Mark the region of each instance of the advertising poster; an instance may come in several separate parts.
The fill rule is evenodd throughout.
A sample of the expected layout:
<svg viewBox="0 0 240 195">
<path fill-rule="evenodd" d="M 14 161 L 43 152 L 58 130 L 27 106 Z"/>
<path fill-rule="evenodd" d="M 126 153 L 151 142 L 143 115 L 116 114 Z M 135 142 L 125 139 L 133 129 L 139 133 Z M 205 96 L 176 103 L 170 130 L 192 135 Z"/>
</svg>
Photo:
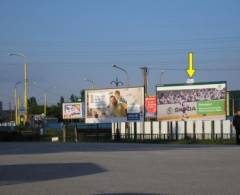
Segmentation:
<svg viewBox="0 0 240 195">
<path fill-rule="evenodd" d="M 218 82 L 220 83 L 209 84 L 205 83 L 189 85 L 174 86 L 165 86 L 157 87 L 157 119 L 160 120 L 169 120 L 167 121 L 174 120 L 204 120 L 225 119 L 226 115 L 226 102 L 225 98 L 226 90 L 226 82 Z"/>
<path fill-rule="evenodd" d="M 85 91 L 85 108 L 86 118 L 85 123 L 107 123 L 116 122 L 139 121 L 144 121 L 144 87 L 131 87 L 129 88 L 123 88 L 101 89 L 90 89 Z"/>
<path fill-rule="evenodd" d="M 63 103 L 63 107 L 62 105 L 63 111 L 63 119 L 79 119 L 84 117 L 83 114 L 83 104 L 81 103 Z"/>
<path fill-rule="evenodd" d="M 145 98 L 145 105 L 146 117 L 153 118 L 157 117 L 156 116 L 157 108 L 157 103 L 156 105 L 157 99 L 156 101 L 156 96 L 149 96 Z"/>
</svg>

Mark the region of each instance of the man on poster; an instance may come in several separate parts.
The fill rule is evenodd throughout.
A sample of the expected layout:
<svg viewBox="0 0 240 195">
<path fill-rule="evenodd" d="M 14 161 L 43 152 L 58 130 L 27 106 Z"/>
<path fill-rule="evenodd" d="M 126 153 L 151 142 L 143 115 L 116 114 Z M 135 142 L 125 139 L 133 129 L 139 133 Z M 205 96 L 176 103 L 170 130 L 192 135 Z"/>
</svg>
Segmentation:
<svg viewBox="0 0 240 195">
<path fill-rule="evenodd" d="M 126 117 L 126 111 L 124 106 L 122 105 L 124 104 L 118 103 L 118 102 L 115 96 L 111 95 L 113 96 L 110 96 L 110 107 L 112 116 L 117 117 Z"/>
</svg>

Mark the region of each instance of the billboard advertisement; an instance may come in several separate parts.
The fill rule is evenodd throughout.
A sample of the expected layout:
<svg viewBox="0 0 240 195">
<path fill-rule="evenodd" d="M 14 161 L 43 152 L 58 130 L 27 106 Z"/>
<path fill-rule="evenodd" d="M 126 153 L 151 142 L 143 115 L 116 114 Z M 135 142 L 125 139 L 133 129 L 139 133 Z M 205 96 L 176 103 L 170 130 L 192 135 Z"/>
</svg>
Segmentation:
<svg viewBox="0 0 240 195">
<path fill-rule="evenodd" d="M 157 87 L 157 119 L 160 120 L 206 120 L 221 119 L 225 119 L 226 115 L 226 108 L 225 104 L 226 102 L 225 98 L 226 90 L 226 82 L 220 82 L 218 83 L 206 83 L 187 85 L 177 85 L 165 86 Z"/>
<path fill-rule="evenodd" d="M 144 87 L 130 87 L 128 88 L 122 88 L 100 89 L 90 89 L 85 91 L 85 110 L 86 116 L 85 123 L 108 123 L 115 122 L 138 121 L 144 121 Z"/>
<path fill-rule="evenodd" d="M 145 115 L 146 114 L 145 116 L 151 118 L 157 117 L 156 116 L 157 108 L 156 101 L 157 103 L 156 96 L 149 96 L 145 98 L 145 113 L 146 111 Z"/>
<path fill-rule="evenodd" d="M 79 119 L 84 117 L 83 112 L 83 104 L 79 102 L 80 103 L 63 103 L 62 109 L 63 115 L 63 119 Z"/>
</svg>

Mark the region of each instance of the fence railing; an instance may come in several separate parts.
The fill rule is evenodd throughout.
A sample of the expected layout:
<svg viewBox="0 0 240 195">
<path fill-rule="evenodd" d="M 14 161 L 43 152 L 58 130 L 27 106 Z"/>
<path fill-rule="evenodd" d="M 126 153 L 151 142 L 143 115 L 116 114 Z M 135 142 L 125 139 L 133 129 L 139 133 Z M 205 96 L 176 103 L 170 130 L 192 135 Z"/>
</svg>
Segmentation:
<svg viewBox="0 0 240 195">
<path fill-rule="evenodd" d="M 153 140 L 157 139 L 170 140 L 193 139 L 201 140 L 212 139 L 234 139 L 236 134 L 230 120 L 215 120 L 211 121 L 164 121 L 160 122 L 158 121 L 136 122 L 130 122 L 112 123 L 112 139 L 115 139 L 116 135 L 120 135 L 122 139 L 128 138 L 126 139 L 147 140 Z"/>
</svg>

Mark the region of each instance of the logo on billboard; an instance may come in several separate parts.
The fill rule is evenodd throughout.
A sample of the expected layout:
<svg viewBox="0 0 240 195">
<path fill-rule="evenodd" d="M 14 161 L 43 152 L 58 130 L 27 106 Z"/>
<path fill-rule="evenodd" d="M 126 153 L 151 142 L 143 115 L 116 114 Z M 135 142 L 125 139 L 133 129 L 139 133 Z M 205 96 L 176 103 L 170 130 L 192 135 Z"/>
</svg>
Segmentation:
<svg viewBox="0 0 240 195">
<path fill-rule="evenodd" d="M 167 110 L 167 114 L 172 114 L 174 111 L 172 107 L 168 107 Z"/>
</svg>

